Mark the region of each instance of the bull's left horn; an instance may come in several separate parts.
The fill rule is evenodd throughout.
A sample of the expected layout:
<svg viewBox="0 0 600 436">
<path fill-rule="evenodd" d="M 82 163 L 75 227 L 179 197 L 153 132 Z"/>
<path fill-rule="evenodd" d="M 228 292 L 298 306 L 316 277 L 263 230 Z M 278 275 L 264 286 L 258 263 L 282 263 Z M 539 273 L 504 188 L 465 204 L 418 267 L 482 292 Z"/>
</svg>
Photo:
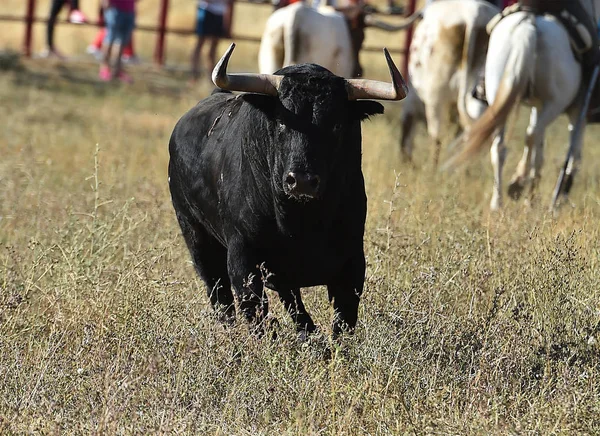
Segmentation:
<svg viewBox="0 0 600 436">
<path fill-rule="evenodd" d="M 235 47 L 235 43 L 232 43 L 226 52 L 216 65 L 212 73 L 212 81 L 218 87 L 226 90 L 257 93 L 276 96 L 278 95 L 278 89 L 283 76 L 270 75 L 266 74 L 227 74 L 227 67 L 229 59 Z"/>
<path fill-rule="evenodd" d="M 349 100 L 366 99 L 393 100 L 401 100 L 405 98 L 408 92 L 408 88 L 405 81 L 392 60 L 388 50 L 384 48 L 384 53 L 393 83 L 362 79 L 346 79 L 346 86 Z"/>
</svg>

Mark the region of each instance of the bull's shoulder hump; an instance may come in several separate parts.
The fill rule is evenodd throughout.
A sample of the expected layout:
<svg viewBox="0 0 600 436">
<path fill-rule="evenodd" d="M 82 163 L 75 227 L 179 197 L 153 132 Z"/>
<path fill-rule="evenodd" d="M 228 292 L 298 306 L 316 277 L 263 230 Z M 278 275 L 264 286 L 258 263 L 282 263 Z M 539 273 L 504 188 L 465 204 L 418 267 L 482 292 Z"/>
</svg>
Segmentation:
<svg viewBox="0 0 600 436">
<path fill-rule="evenodd" d="M 264 121 L 269 119 L 266 108 L 272 105 L 273 97 L 247 93 L 238 94 L 224 93 L 215 93 L 199 102 L 184 115 L 176 125 L 174 133 L 186 134 L 193 130 L 195 135 L 208 137 L 224 128 L 235 124 L 235 131 L 244 130 L 244 125 L 256 125 L 260 120 Z"/>
<path fill-rule="evenodd" d="M 230 105 L 230 101 L 236 97 L 232 94 L 228 93 L 216 93 L 201 100 L 181 117 L 175 126 L 174 133 L 188 130 L 192 127 L 197 131 L 207 130 L 211 126 L 206 127 L 205 124 L 210 120 L 226 110 Z"/>
</svg>

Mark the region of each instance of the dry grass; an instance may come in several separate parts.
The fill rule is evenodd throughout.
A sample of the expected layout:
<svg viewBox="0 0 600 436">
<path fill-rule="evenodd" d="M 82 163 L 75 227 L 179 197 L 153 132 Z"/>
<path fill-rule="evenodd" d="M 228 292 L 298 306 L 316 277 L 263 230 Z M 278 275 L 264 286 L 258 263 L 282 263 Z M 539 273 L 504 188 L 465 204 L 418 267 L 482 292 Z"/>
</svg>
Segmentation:
<svg viewBox="0 0 600 436">
<path fill-rule="evenodd" d="M 326 335 L 309 343 L 297 343 L 292 325 L 272 293 L 273 311 L 281 322 L 277 341 L 253 338 L 243 323 L 226 329 L 214 322 L 202 283 L 196 278 L 172 210 L 166 180 L 168 137 L 177 119 L 209 88 L 186 89 L 182 77 L 144 68 L 135 69 L 136 84 L 129 88 L 102 86 L 94 81 L 95 67 L 31 62 L 0 73 L 0 302 L 0 433 L 54 433 L 325 434 L 489 434 L 524 433 L 597 434 L 600 430 L 600 292 L 599 257 L 600 177 L 596 127 L 588 130 L 584 164 L 572 194 L 573 207 L 565 207 L 555 220 L 545 210 L 566 140 L 564 119 L 550 128 L 541 198 L 530 207 L 510 202 L 502 214 L 487 213 L 492 178 L 487 155 L 453 174 L 432 174 L 427 141 L 421 132 L 417 140 L 418 171 L 401 164 L 398 146 L 400 104 L 386 104 L 387 114 L 364 124 L 364 164 L 370 206 L 365 243 L 368 259 L 367 281 L 356 335 L 345 339 L 342 345 L 330 344 Z M 326 334 L 332 315 L 324 289 L 305 290 L 305 303 Z M 523 110 L 513 137 L 507 167 L 509 172 L 518 160 L 525 115 Z"/>
</svg>

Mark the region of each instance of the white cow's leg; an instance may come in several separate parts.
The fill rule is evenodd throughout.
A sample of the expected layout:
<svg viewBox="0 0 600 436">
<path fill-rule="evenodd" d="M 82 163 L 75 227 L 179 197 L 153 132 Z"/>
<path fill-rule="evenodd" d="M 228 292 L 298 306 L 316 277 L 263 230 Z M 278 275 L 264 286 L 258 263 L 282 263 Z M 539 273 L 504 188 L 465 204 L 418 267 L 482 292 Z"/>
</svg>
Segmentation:
<svg viewBox="0 0 600 436">
<path fill-rule="evenodd" d="M 533 200 L 538 187 L 541 176 L 541 169 L 543 165 L 544 161 L 544 149 L 545 143 L 544 132 L 542 132 L 536 142 L 532 157 L 532 167 L 530 173 L 530 179 L 531 183 L 530 188 L 530 200 Z"/>
<path fill-rule="evenodd" d="M 518 164 L 515 172 L 511 179 L 508 189 L 508 195 L 513 199 L 519 199 L 521 195 L 529 176 L 530 169 L 535 146 L 535 128 L 537 124 L 537 118 L 538 111 L 535 107 L 531 109 L 530 120 L 527 130 L 525 144 L 522 157 Z"/>
<path fill-rule="evenodd" d="M 505 130 L 504 125 L 496 132 L 491 149 L 491 162 L 493 167 L 494 177 L 494 183 L 490 205 L 491 210 L 499 210 L 502 206 L 502 171 L 506 156 L 506 148 L 504 142 Z"/>
<path fill-rule="evenodd" d="M 407 112 L 403 112 L 401 120 L 401 135 L 400 142 L 401 156 L 404 161 L 408 162 L 412 162 L 412 154 L 414 141 L 415 131 L 416 117 L 415 113 L 406 111 Z"/>
<path fill-rule="evenodd" d="M 586 125 L 584 122 L 579 133 L 575 131 L 574 127 L 577 121 L 578 113 L 569 113 L 570 124 L 569 127 L 571 140 L 574 144 L 573 149 L 573 153 L 569 161 L 566 172 L 565 177 L 563 193 L 566 197 L 568 195 L 572 186 L 573 180 L 581 162 L 583 139 Z"/>
<path fill-rule="evenodd" d="M 440 100 L 434 104 L 426 104 L 426 110 L 427 126 L 428 132 L 433 141 L 433 168 L 436 169 L 438 165 L 441 148 L 441 133 L 442 125 L 447 124 L 447 115 L 449 112 L 448 106 L 443 104 Z"/>
<path fill-rule="evenodd" d="M 544 133 L 547 126 L 563 112 L 564 108 L 561 102 L 549 101 L 543 107 L 532 111 L 530 122 L 527 132 L 526 145 L 528 157 L 526 162 L 522 162 L 525 158 L 525 153 L 513 177 L 514 187 L 512 183 L 509 189 L 509 194 L 514 198 L 518 198 L 524 186 L 528 181 L 531 182 L 531 197 L 532 199 L 541 176 L 541 170 L 544 159 Z M 514 194 L 518 191 L 518 195 Z"/>
<path fill-rule="evenodd" d="M 403 104 L 401 116 L 401 131 L 400 146 L 402 159 L 408 162 L 412 162 L 412 155 L 417 121 L 424 119 L 424 105 L 417 95 L 415 90 L 411 86 L 410 91 Z"/>
</svg>

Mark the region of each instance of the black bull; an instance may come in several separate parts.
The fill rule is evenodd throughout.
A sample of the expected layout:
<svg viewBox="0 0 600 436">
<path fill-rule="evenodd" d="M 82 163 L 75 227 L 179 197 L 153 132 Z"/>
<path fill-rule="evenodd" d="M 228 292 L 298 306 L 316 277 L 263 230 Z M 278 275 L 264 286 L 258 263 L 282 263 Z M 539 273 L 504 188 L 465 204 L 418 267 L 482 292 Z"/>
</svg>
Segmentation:
<svg viewBox="0 0 600 436">
<path fill-rule="evenodd" d="M 264 286 L 276 290 L 299 331 L 312 332 L 316 326 L 304 307 L 300 294 L 300 287 L 326 285 L 335 310 L 333 329 L 335 335 L 354 328 L 365 275 L 363 237 L 367 203 L 361 165 L 361 121 L 371 115 L 383 113 L 382 104 L 360 98 L 401 99 L 405 94 L 405 85 L 386 51 L 393 84 L 362 80 L 345 80 L 316 65 L 300 65 L 283 68 L 273 76 L 257 75 L 229 75 L 225 72 L 233 44 L 213 72 L 213 79 L 219 86 L 235 90 L 263 92 L 234 95 L 222 90 L 201 101 L 178 121 L 170 140 L 169 181 L 173 205 L 196 270 L 206 284 L 211 303 L 222 319 L 232 319 L 235 315 L 233 288 L 241 311 L 247 319 L 261 327 L 269 308 Z"/>
</svg>

